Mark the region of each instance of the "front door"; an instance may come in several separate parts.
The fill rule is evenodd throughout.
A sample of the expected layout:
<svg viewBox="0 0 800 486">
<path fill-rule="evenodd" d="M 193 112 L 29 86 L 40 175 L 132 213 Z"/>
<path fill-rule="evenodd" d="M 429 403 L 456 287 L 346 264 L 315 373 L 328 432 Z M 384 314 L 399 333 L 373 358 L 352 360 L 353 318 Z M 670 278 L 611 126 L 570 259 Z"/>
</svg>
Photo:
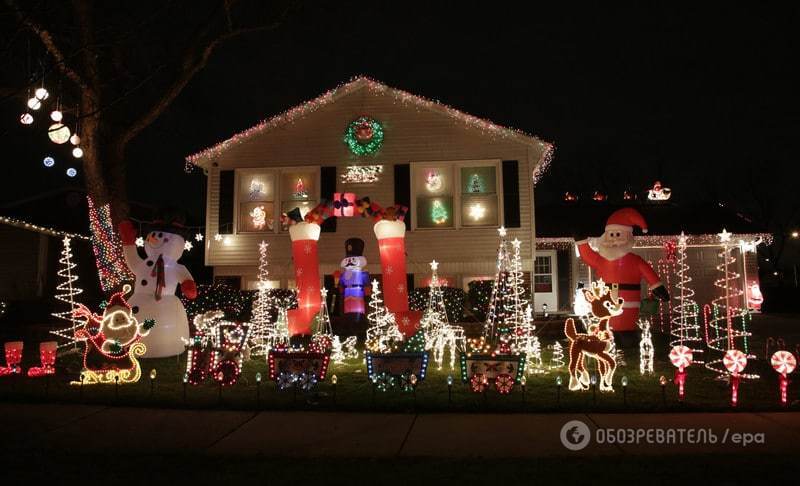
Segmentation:
<svg viewBox="0 0 800 486">
<path fill-rule="evenodd" d="M 534 265 L 533 284 L 535 296 L 536 313 L 541 313 L 544 309 L 543 304 L 546 304 L 548 312 L 555 312 L 558 308 L 557 269 L 556 250 L 537 250 Z"/>
</svg>

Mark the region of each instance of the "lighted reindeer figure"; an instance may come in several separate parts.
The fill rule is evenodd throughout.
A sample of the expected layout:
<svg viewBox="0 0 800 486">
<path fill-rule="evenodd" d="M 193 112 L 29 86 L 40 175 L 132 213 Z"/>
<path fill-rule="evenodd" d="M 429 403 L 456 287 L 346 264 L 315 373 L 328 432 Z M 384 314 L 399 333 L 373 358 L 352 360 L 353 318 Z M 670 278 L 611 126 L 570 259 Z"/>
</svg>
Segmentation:
<svg viewBox="0 0 800 486">
<path fill-rule="evenodd" d="M 623 313 L 623 299 L 619 298 L 615 299 L 609 289 L 602 280 L 591 283 L 591 289 L 584 289 L 583 294 L 586 302 L 590 304 L 592 318 L 587 333 L 577 333 L 573 318 L 568 318 L 565 323 L 565 334 L 570 339 L 569 352 L 569 370 L 570 374 L 569 389 L 574 391 L 589 388 L 590 381 L 585 362 L 586 356 L 595 358 L 600 378 L 600 391 L 613 391 L 612 382 L 616 366 L 616 360 L 612 350 L 614 341 L 612 330 L 609 322 L 611 318 Z"/>
<path fill-rule="evenodd" d="M 640 375 L 651 374 L 654 372 L 653 365 L 653 360 L 654 348 L 650 328 L 651 324 L 649 320 L 640 319 L 637 324 L 641 330 L 640 347 Z"/>
</svg>

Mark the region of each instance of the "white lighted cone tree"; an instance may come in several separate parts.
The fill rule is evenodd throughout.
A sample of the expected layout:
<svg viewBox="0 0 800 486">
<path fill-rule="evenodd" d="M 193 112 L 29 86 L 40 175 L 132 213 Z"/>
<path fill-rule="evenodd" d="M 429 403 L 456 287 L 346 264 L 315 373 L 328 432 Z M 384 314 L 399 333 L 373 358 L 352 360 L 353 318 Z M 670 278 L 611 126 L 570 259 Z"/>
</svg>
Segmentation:
<svg viewBox="0 0 800 486">
<path fill-rule="evenodd" d="M 500 239 L 498 250 L 496 266 L 496 272 L 488 309 L 486 322 L 484 326 L 484 336 L 496 353 L 511 353 L 514 342 L 514 332 L 523 318 L 519 300 L 519 292 L 515 288 L 517 283 L 513 261 L 513 254 L 509 248 L 506 238 L 506 229 L 502 226 L 498 231 Z"/>
<path fill-rule="evenodd" d="M 550 369 L 559 369 L 564 367 L 565 365 L 563 347 L 557 340 L 552 346 L 552 353 L 550 363 Z"/>
<path fill-rule="evenodd" d="M 74 298 L 84 291 L 77 286 L 78 276 L 74 271 L 77 265 L 72 261 L 71 239 L 66 235 L 62 241 L 63 245 L 61 256 L 59 260 L 60 268 L 57 272 L 60 281 L 56 287 L 55 298 L 67 305 L 67 309 L 52 314 L 52 316 L 64 321 L 69 322 L 69 327 L 53 330 L 49 332 L 66 340 L 66 342 L 60 344 L 60 347 L 66 346 L 70 344 L 76 344 L 75 335 L 75 331 L 83 325 L 83 321 L 76 319 L 73 315 L 74 310 L 79 307 Z"/>
<path fill-rule="evenodd" d="M 268 243 L 262 241 L 259 246 L 258 289 L 256 297 L 253 303 L 252 315 L 250 325 L 250 340 L 251 356 L 266 356 L 269 350 L 275 343 L 275 324 L 272 320 L 273 305 L 268 284 Z"/>
<path fill-rule="evenodd" d="M 687 239 L 683 231 L 678 240 L 677 249 L 675 293 L 673 295 L 678 303 L 672 307 L 673 315 L 670 328 L 672 339 L 669 344 L 671 349 L 677 346 L 687 346 L 692 350 L 693 362 L 697 364 L 704 364 L 702 357 L 703 353 L 699 321 L 699 308 L 694 298 L 695 292 L 689 284 L 693 281 L 688 274 L 690 268 L 687 262 Z"/>
<path fill-rule="evenodd" d="M 432 271 L 429 288 L 429 297 L 427 306 L 420 323 L 425 336 L 426 349 L 433 351 L 433 357 L 439 369 L 442 369 L 445 351 L 449 351 L 450 368 L 454 370 L 457 353 L 465 350 L 465 337 L 463 327 L 450 324 L 447 316 L 443 293 L 438 278 L 438 262 L 434 260 L 429 264 Z"/>
<path fill-rule="evenodd" d="M 396 348 L 403 340 L 403 336 L 396 323 L 394 315 L 388 311 L 383 304 L 378 281 L 375 278 L 372 282 L 371 294 L 369 303 L 370 311 L 367 316 L 370 326 L 366 332 L 366 341 L 365 346 L 368 351 L 380 353 L 390 352 Z"/>
<path fill-rule="evenodd" d="M 709 350 L 716 351 L 717 357 L 707 360 L 706 367 L 717 374 L 718 378 L 726 378 L 732 374 L 724 367 L 723 359 L 726 353 L 731 350 L 741 350 L 749 359 L 749 345 L 748 340 L 751 335 L 747 330 L 750 314 L 746 307 L 741 306 L 743 291 L 735 285 L 741 276 L 735 270 L 737 260 L 732 252 L 738 246 L 731 244 L 731 234 L 724 229 L 718 236 L 723 249 L 718 253 L 721 261 L 716 268 L 721 274 L 714 284 L 720 290 L 720 295 L 712 301 L 713 315 L 707 324 L 706 339 Z M 738 373 L 739 378 L 745 378 L 756 379 L 759 375 Z"/>
</svg>

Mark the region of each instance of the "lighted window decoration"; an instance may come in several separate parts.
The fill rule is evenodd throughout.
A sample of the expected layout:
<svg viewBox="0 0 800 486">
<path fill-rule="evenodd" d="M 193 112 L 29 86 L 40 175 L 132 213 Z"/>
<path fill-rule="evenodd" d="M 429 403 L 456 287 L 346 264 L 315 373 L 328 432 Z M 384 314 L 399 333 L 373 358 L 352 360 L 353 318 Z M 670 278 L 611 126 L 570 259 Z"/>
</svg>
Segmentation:
<svg viewBox="0 0 800 486">
<path fill-rule="evenodd" d="M 305 187 L 305 183 L 302 178 L 298 178 L 294 185 L 294 192 L 292 193 L 292 197 L 298 199 L 304 199 L 308 198 L 308 193 Z"/>
<path fill-rule="evenodd" d="M 378 182 L 383 171 L 383 165 L 367 165 L 365 166 L 348 166 L 343 174 L 340 175 L 340 179 L 342 183 L 351 184 L 369 184 Z"/>
<path fill-rule="evenodd" d="M 461 179 L 461 225 L 466 226 L 496 226 L 498 222 L 498 206 L 496 172 L 496 166 L 465 166 L 460 169 Z"/>
<path fill-rule="evenodd" d="M 350 123 L 345 131 L 344 142 L 349 148 L 352 153 L 357 156 L 370 155 L 375 153 L 381 148 L 384 138 L 384 130 L 381 123 L 369 117 L 363 116 Z"/>
<path fill-rule="evenodd" d="M 430 213 L 430 217 L 432 222 L 437 225 L 441 225 L 447 223 L 449 215 L 447 209 L 444 205 L 441 200 L 435 198 L 432 202 Z"/>
<path fill-rule="evenodd" d="M 483 219 L 486 213 L 486 208 L 482 204 L 478 203 L 474 203 L 470 205 L 469 212 L 469 217 L 474 221 L 479 221 Z"/>
<path fill-rule="evenodd" d="M 652 188 L 648 190 L 648 199 L 652 201 L 665 201 L 671 199 L 671 189 L 667 187 L 664 187 L 660 181 L 655 181 L 655 182 Z"/>
<path fill-rule="evenodd" d="M 428 170 L 425 181 L 426 189 L 430 192 L 435 193 L 441 191 L 443 186 L 442 176 L 437 169 L 433 169 L 429 171 Z"/>
<path fill-rule="evenodd" d="M 249 188 L 249 200 L 259 201 L 265 197 L 264 188 L 264 183 L 260 180 L 255 178 L 250 181 Z"/>
<path fill-rule="evenodd" d="M 255 232 L 272 231 L 274 227 L 273 203 L 244 203 L 240 205 L 240 219 L 239 232 Z"/>
</svg>

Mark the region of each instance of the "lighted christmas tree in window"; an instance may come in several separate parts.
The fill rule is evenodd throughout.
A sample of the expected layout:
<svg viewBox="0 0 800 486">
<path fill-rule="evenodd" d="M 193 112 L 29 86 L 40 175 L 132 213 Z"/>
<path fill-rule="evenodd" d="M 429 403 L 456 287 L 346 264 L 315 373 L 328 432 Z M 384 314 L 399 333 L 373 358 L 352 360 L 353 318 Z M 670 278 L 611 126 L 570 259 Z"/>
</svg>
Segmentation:
<svg viewBox="0 0 800 486">
<path fill-rule="evenodd" d="M 470 179 L 469 188 L 469 192 L 474 193 L 480 193 L 484 192 L 484 186 L 482 178 L 477 174 L 473 174 Z"/>
<path fill-rule="evenodd" d="M 443 224 L 447 222 L 449 216 L 446 207 L 438 200 L 433 200 L 431 208 L 431 220 L 436 224 Z"/>
</svg>

